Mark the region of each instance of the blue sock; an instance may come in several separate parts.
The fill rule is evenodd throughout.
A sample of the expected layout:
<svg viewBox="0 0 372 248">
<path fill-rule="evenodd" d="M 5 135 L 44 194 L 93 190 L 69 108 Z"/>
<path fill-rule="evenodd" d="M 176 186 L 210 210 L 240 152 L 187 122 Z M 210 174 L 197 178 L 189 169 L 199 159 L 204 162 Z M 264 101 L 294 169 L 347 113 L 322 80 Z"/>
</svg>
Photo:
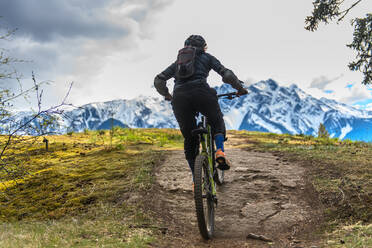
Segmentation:
<svg viewBox="0 0 372 248">
<path fill-rule="evenodd" d="M 221 149 L 224 153 L 224 144 L 225 138 L 223 134 L 216 134 L 215 137 L 216 150 Z"/>
</svg>

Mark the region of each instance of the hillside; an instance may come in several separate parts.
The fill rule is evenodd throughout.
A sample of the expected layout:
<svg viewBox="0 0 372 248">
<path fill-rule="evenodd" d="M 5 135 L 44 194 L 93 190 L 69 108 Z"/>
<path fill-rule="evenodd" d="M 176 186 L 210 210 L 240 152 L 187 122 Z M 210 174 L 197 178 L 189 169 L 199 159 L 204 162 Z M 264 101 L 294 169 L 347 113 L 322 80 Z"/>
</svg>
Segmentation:
<svg viewBox="0 0 372 248">
<path fill-rule="evenodd" d="M 167 247 L 180 243 L 187 247 L 199 247 L 203 244 L 196 228 L 191 225 L 192 215 L 183 217 L 190 209 L 177 215 L 186 205 L 176 200 L 178 196 L 192 206 L 192 195 L 188 169 L 182 158 L 182 138 L 177 130 L 161 129 L 124 129 L 116 128 L 113 134 L 108 131 L 89 131 L 59 136 L 49 136 L 50 150 L 46 153 L 42 139 L 30 146 L 24 143 L 9 151 L 4 161 L 13 166 L 11 174 L 1 173 L 0 215 L 1 221 L 0 247 L 43 247 L 47 246 L 66 247 L 106 246 L 117 247 Z M 253 214 L 267 218 L 264 223 L 275 223 L 275 205 L 282 209 L 281 223 L 297 223 L 296 219 L 285 215 L 285 209 L 291 209 L 297 203 L 298 216 L 307 219 L 305 227 L 296 226 L 304 232 L 296 232 L 288 238 L 285 228 L 271 236 L 275 244 L 292 244 L 294 239 L 302 244 L 326 245 L 329 247 L 361 247 L 371 246 L 372 221 L 371 146 L 367 143 L 320 139 L 302 135 L 295 136 L 243 131 L 230 131 L 228 146 L 235 168 L 227 177 L 229 182 L 221 188 L 221 204 L 216 215 L 230 213 L 223 218 L 224 222 L 232 221 L 238 208 L 227 211 L 236 198 L 251 203 L 245 206 L 247 217 L 239 215 L 242 223 Z M 232 244 L 249 244 L 265 247 L 271 245 L 264 242 L 245 239 L 246 232 L 256 225 L 243 224 L 240 230 L 228 229 L 217 232 L 217 238 L 209 243 L 219 247 L 228 242 Z M 260 182 L 275 190 L 254 194 L 254 188 L 248 187 L 244 190 L 235 190 L 236 185 L 253 185 Z M 257 204 L 252 199 L 270 200 L 270 191 L 279 197 L 267 204 L 260 200 Z M 248 177 L 242 181 L 234 181 L 234 172 Z M 175 180 L 171 165 L 180 165 Z M 267 165 L 277 167 L 278 175 L 273 174 Z M 236 159 L 234 153 L 248 156 Z M 265 224 L 262 230 L 271 230 Z M 291 197 L 300 197 L 301 202 Z M 252 168 L 256 165 L 261 164 L 260 168 Z M 278 206 L 274 202 L 283 202 Z M 311 206 L 311 212 L 305 206 Z M 253 212 L 253 205 L 258 208 Z"/>
</svg>

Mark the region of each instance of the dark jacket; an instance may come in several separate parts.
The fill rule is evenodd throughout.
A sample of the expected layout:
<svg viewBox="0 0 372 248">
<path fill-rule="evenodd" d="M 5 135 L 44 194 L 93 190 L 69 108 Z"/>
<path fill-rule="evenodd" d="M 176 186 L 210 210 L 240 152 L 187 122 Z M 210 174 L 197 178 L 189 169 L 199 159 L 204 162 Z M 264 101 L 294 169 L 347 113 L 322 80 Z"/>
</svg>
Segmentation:
<svg viewBox="0 0 372 248">
<path fill-rule="evenodd" d="M 206 81 L 206 79 L 208 76 L 211 69 L 212 69 L 216 72 L 222 76 L 223 76 L 222 72 L 227 69 L 221 64 L 219 60 L 210 54 L 208 53 L 204 53 L 203 51 L 203 53 L 196 55 L 194 65 L 195 70 L 193 75 L 189 78 L 185 79 L 178 79 L 178 78 L 174 76 L 176 75 L 176 62 L 173 63 L 160 74 L 164 75 L 164 79 L 167 80 L 173 77 L 175 77 L 175 79 L 175 85 L 182 84 L 186 83 L 191 81 L 202 80 Z"/>
<path fill-rule="evenodd" d="M 210 54 L 202 51 L 199 51 L 195 58 L 194 67 L 195 70 L 193 75 L 189 78 L 185 79 L 180 79 L 176 77 L 176 62 L 173 63 L 161 73 L 156 76 L 154 82 L 155 87 L 160 94 L 164 96 L 169 94 L 168 88 L 166 86 L 166 81 L 174 76 L 175 80 L 174 79 L 175 84 L 174 89 L 184 86 L 201 83 L 205 83 L 211 69 L 212 69 L 220 75 L 222 76 L 224 82 L 232 85 L 236 90 L 242 87 L 239 80 L 232 71 L 226 68 L 221 64 L 219 60 Z"/>
</svg>

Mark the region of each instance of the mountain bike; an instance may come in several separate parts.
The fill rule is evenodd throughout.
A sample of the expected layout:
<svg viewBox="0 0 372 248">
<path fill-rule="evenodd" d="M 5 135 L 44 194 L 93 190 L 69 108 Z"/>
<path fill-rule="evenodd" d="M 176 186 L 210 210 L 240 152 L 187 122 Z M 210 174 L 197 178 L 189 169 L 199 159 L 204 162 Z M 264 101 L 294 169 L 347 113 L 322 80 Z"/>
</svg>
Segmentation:
<svg viewBox="0 0 372 248">
<path fill-rule="evenodd" d="M 202 150 L 200 154 L 196 157 L 194 169 L 194 197 L 199 230 L 202 237 L 207 240 L 213 236 L 214 230 L 214 221 L 215 209 L 217 206 L 217 199 L 216 184 L 221 185 L 224 183 L 224 171 L 216 168 L 214 138 L 212 134 L 211 126 L 208 123 L 207 117 L 200 114 L 201 120 L 198 124 L 198 128 L 192 131 L 193 136 L 198 134 Z M 221 94 L 217 97 L 225 97 L 225 99 L 232 99 L 238 96 L 236 92 L 233 93 Z"/>
</svg>

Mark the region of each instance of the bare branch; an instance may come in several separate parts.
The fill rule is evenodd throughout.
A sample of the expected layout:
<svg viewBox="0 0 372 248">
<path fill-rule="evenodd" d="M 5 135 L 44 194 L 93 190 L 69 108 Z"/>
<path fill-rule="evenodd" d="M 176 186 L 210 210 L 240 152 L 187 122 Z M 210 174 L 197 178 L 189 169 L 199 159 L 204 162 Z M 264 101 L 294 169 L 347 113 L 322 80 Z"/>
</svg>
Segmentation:
<svg viewBox="0 0 372 248">
<path fill-rule="evenodd" d="M 359 0 L 353 4 L 347 9 L 343 11 L 340 12 L 340 14 L 344 14 L 336 21 L 338 22 L 342 21 L 347 14 L 348 14 L 350 10 L 360 3 L 362 0 Z"/>
</svg>

